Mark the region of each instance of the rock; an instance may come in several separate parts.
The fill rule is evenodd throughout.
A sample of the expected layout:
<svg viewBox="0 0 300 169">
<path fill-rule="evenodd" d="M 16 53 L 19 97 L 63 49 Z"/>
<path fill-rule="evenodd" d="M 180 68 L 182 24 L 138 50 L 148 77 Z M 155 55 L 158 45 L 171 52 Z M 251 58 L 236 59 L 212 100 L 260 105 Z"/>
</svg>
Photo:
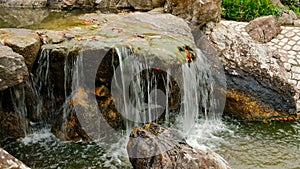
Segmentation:
<svg viewBox="0 0 300 169">
<path fill-rule="evenodd" d="M 184 138 L 182 137 L 180 133 L 175 130 L 166 128 L 162 126 L 158 125 L 154 123 L 144 125 L 142 128 L 135 127 L 130 134 L 129 140 L 127 146 L 127 150 L 130 161 L 134 169 L 142 168 L 145 169 L 172 168 L 184 168 L 199 169 L 197 168 L 206 169 L 230 169 L 229 164 L 219 155 L 213 152 L 195 149 L 188 145 Z"/>
<path fill-rule="evenodd" d="M 187 0 L 189 1 L 183 0 L 167 0 L 165 6 L 165 12 L 167 12 L 172 14 L 183 18 L 190 22 L 191 24 L 195 26 L 200 27 L 207 23 L 211 21 L 215 22 L 219 22 L 221 18 L 221 11 L 222 13 L 221 6 L 221 0 Z"/>
<path fill-rule="evenodd" d="M 282 25 L 293 25 L 295 19 L 296 21 L 297 19 L 297 15 L 291 10 L 288 10 L 284 11 L 281 15 L 280 17 L 279 15 L 278 22 Z"/>
<path fill-rule="evenodd" d="M 94 1 L 96 0 L 62 0 L 63 5 L 61 6 L 63 7 L 78 8 L 92 8 L 94 5 Z"/>
<path fill-rule="evenodd" d="M 300 19 L 296 19 L 298 20 L 294 20 L 294 26 L 296 27 L 300 27 Z"/>
<path fill-rule="evenodd" d="M 46 7 L 47 3 L 47 0 L 3 0 L 1 1 L 0 2 L 0 7 L 14 7 L 31 8 L 42 8 Z"/>
<path fill-rule="evenodd" d="M 127 57 L 132 56 L 141 56 L 137 58 L 144 58 L 150 61 L 155 60 L 154 64 L 159 69 L 169 68 L 174 66 L 173 73 L 177 75 L 175 71 L 181 71 L 178 67 L 187 62 L 186 53 L 178 49 L 187 46 L 192 53 L 195 47 L 191 30 L 188 25 L 183 19 L 170 14 L 148 13 L 110 14 L 97 14 L 93 13 L 84 15 L 79 17 L 85 25 L 81 27 L 70 27 L 66 32 L 75 38 L 60 40 L 55 43 L 49 39 L 48 44 L 42 46 L 42 51 L 47 52 L 49 56 L 50 63 L 49 68 L 49 83 L 52 84 L 55 98 L 63 97 L 61 93 L 67 92 L 69 95 L 63 98 L 73 98 L 70 96 L 72 85 L 70 81 L 75 64 L 74 61 L 82 56 L 83 73 L 85 76 L 80 80 L 85 83 L 79 86 L 84 88 L 89 98 L 94 98 L 89 96 L 91 92 L 96 90 L 106 93 L 97 95 L 95 102 L 88 102 L 90 99 L 86 101 L 92 107 L 79 105 L 77 108 L 83 112 L 84 117 L 77 113 L 76 116 L 81 124 L 82 129 L 90 136 L 89 128 L 87 123 L 83 124 L 90 117 L 94 117 L 97 113 L 96 109 L 99 107 L 106 124 L 108 124 L 110 128 L 118 130 L 124 128 L 126 122 L 122 113 L 116 106 L 116 101 L 121 92 L 115 92 L 116 95 L 112 96 L 112 89 L 111 85 L 115 69 L 119 67 L 119 58 L 118 53 L 122 52 L 124 56 L 124 63 L 128 63 Z M 180 104 L 180 90 L 177 83 L 181 78 L 173 77 L 169 79 L 172 84 L 170 91 L 169 110 L 173 112 L 179 108 Z M 55 126 L 52 131 L 55 133 L 65 130 L 63 126 L 65 122 L 58 117 L 54 120 Z M 56 36 L 60 31 L 46 31 L 43 35 L 52 40 L 50 34 Z M 161 71 L 163 73 L 156 73 L 159 75 L 158 79 L 167 79 L 165 74 Z M 63 103 L 55 103 L 56 107 L 61 107 Z M 69 136 L 64 138 L 77 139 L 79 138 Z M 62 139 L 65 134 L 55 134 L 62 135 Z M 60 108 L 59 112 L 63 113 Z"/>
<path fill-rule="evenodd" d="M 249 23 L 245 28 L 245 29 L 251 37 L 255 40 L 260 42 L 265 43 L 270 41 L 275 37 L 281 32 L 280 24 L 277 22 L 273 16 L 264 16 L 255 19 L 250 22 Z"/>
<path fill-rule="evenodd" d="M 271 3 L 278 6 L 283 8 L 284 6 L 281 2 L 280 0 L 271 0 Z"/>
<path fill-rule="evenodd" d="M 126 0 L 124 5 L 124 3 L 121 3 L 125 1 L 117 0 L 96 0 L 95 3 L 95 7 L 99 9 L 114 9 L 118 7 L 119 8 L 125 8 L 130 7 L 127 1 Z"/>
<path fill-rule="evenodd" d="M 20 55 L 16 53 L 10 48 L 6 46 L 2 46 L 0 43 L 0 52 L 1 50 L 0 57 L 0 90 L 3 90 L 21 83 L 25 81 L 25 79 L 28 75 L 28 70 L 24 61 L 24 58 Z"/>
<path fill-rule="evenodd" d="M 164 4 L 166 0 L 128 0 L 129 4 L 136 10 L 151 10 L 158 7 L 163 7 Z"/>
<path fill-rule="evenodd" d="M 224 112 L 225 112 L 229 115 L 239 119 L 246 120 L 254 120 L 259 119 L 257 120 L 266 119 L 270 119 L 273 117 L 281 116 L 283 114 L 282 113 L 275 110 L 267 109 L 265 108 L 254 99 L 256 98 L 252 98 L 248 96 L 242 92 L 233 90 L 227 90 L 226 101 Z"/>
<path fill-rule="evenodd" d="M 0 111 L 0 142 L 7 140 L 17 140 L 17 139 L 25 137 L 26 132 L 27 132 L 29 121 L 25 118 L 15 113 L 9 113 Z"/>
<path fill-rule="evenodd" d="M 236 118 L 251 120 L 263 119 L 279 115 L 286 116 L 290 116 L 290 113 L 296 110 L 296 102 L 294 98 L 296 94 L 295 86 L 289 85 L 289 80 L 286 76 L 288 73 L 280 59 L 276 59 L 272 58 L 278 54 L 266 46 L 253 40 L 248 36 L 243 35 L 242 32 L 237 31 L 227 25 L 225 21 L 212 27 L 208 27 L 205 31 L 211 44 L 212 45 L 206 45 L 207 48 L 214 47 L 223 64 L 225 71 L 227 82 L 227 98 L 225 108 L 225 113 L 231 115 L 238 117 Z M 214 57 L 217 55 L 213 55 L 210 57 Z M 242 106 L 243 103 L 247 106 Z"/>
<path fill-rule="evenodd" d="M 30 71 L 35 61 L 40 49 L 40 39 L 38 35 L 33 31 L 25 29 L 0 29 L 0 39 L 3 43 L 3 44 L 12 48 L 14 52 L 15 52 L 23 56 L 25 60 L 25 62 L 29 70 Z"/>
<path fill-rule="evenodd" d="M 0 168 L 5 169 L 31 169 L 28 167 L 23 163 L 19 160 L 14 157 L 7 152 L 1 148 L 0 149 Z"/>
</svg>

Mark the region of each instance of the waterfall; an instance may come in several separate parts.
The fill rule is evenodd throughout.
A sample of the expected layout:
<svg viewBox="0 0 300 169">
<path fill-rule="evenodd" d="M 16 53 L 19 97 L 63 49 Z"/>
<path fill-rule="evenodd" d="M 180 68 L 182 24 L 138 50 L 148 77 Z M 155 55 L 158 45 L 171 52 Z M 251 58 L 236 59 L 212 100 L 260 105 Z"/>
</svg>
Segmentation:
<svg viewBox="0 0 300 169">
<path fill-rule="evenodd" d="M 209 66 L 208 62 L 205 57 L 199 49 L 196 50 L 197 58 L 191 63 L 182 64 L 176 74 L 172 74 L 173 69 L 177 69 L 177 67 L 173 68 L 171 66 L 162 69 L 155 67 L 161 65 L 145 58 L 145 57 L 134 54 L 127 48 L 117 48 L 116 50 L 120 63 L 115 72 L 113 81 L 112 90 L 119 112 L 131 122 L 127 122 L 127 127 L 132 129 L 132 126 L 148 122 L 157 121 L 159 115 L 164 115 L 165 124 L 171 123 L 170 118 L 174 112 L 171 112 L 169 106 L 170 95 L 171 79 L 177 79 L 180 90 L 181 100 L 179 112 L 174 113 L 177 114 L 175 126 L 187 135 L 194 126 L 199 123 L 199 119 L 203 119 L 207 120 L 212 119 L 220 119 L 220 115 L 222 112 L 215 111 L 217 105 L 214 100 L 218 100 L 213 93 L 215 86 L 215 80 Z M 163 89 L 158 87 L 158 77 L 154 75 L 156 69 L 166 74 L 163 77 Z M 120 92 L 123 95 L 120 97 Z"/>
<path fill-rule="evenodd" d="M 155 122 L 179 129 L 187 138 L 190 135 L 194 128 L 204 121 L 209 121 L 210 119 L 219 120 L 221 112 L 217 111 L 218 99 L 214 93 L 216 89 L 216 82 L 212 71 L 206 58 L 199 49 L 195 50 L 196 58 L 192 62 L 183 64 L 168 64 L 168 61 L 159 60 L 133 53 L 131 49 L 123 47 L 113 49 L 113 55 L 110 59 L 118 59 L 118 65 L 111 64 L 113 72 L 111 79 L 110 92 L 113 99 L 113 103 L 116 111 L 122 119 L 125 127 L 123 131 L 128 134 L 134 126 L 139 126 L 151 122 Z M 35 119 L 48 123 L 49 119 L 53 119 L 53 114 L 62 114 L 63 125 L 68 121 L 71 115 L 76 115 L 79 119 L 81 126 L 87 133 L 99 131 L 103 132 L 103 128 L 99 127 L 105 120 L 100 113 L 95 95 L 95 81 L 97 70 L 89 71 L 90 67 L 86 67 L 86 56 L 82 53 L 75 55 L 68 55 L 64 60 L 64 103 L 61 107 L 57 107 L 56 99 L 54 95 L 54 89 L 50 79 L 50 50 L 43 49 L 38 59 L 36 71 L 28 80 L 29 88 L 33 94 L 33 98 Z M 12 97 L 15 98 L 14 105 L 17 112 L 26 113 L 25 94 L 16 93 L 16 91 L 12 91 Z M 94 53 L 88 55 L 96 55 L 96 59 L 101 61 L 93 61 L 97 69 L 102 61 L 97 55 L 98 50 Z M 65 126 L 61 126 L 61 130 L 66 133 Z M 83 110 L 80 104 L 87 104 Z M 50 114 L 44 116 L 45 112 L 49 110 Z M 82 96 L 76 95 L 82 91 Z M 111 129 L 109 131 L 106 135 L 110 135 Z"/>
<path fill-rule="evenodd" d="M 23 120 L 27 117 L 27 111 L 25 99 L 26 98 L 25 93 L 25 86 L 23 85 L 19 85 L 10 88 L 9 91 L 11 98 L 11 99 L 13 106 L 15 112 L 18 117 L 17 119 L 20 127 L 21 127 L 25 135 L 27 134 L 28 129 L 28 125 L 26 121 Z"/>
<path fill-rule="evenodd" d="M 35 110 L 36 118 L 43 121 L 46 121 L 48 117 L 42 117 L 46 110 L 47 111 L 53 111 L 52 109 L 56 108 L 55 107 L 55 100 L 53 88 L 52 84 L 49 77 L 50 61 L 50 50 L 44 49 L 43 48 L 38 59 L 37 65 L 38 65 L 34 76 L 32 82 L 32 87 L 35 99 L 34 99 L 36 103 Z M 45 111 L 45 107 L 46 105 L 46 109 Z"/>
</svg>

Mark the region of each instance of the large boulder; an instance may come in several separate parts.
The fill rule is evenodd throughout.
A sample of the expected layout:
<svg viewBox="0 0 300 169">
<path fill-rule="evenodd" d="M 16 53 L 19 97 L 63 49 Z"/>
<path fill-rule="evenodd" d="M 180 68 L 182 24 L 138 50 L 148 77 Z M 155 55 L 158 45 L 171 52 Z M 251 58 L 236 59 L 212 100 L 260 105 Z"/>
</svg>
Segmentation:
<svg viewBox="0 0 300 169">
<path fill-rule="evenodd" d="M 0 43 L 0 52 L 1 50 L 0 57 L 0 91 L 24 82 L 26 77 L 28 76 L 28 70 L 24 61 L 24 58 L 20 55 L 16 53 L 10 48 L 6 46 L 2 46 Z"/>
<path fill-rule="evenodd" d="M 213 152 L 195 149 L 188 145 L 184 138 L 178 131 L 161 126 L 154 123 L 150 123 L 145 125 L 141 128 L 138 127 L 134 128 L 130 134 L 129 140 L 127 146 L 127 150 L 130 161 L 134 169 L 142 168 L 145 169 L 171 168 L 175 168 L 208 169 L 230 169 L 229 164 L 219 155 Z"/>
<path fill-rule="evenodd" d="M 15 52 L 23 56 L 25 60 L 25 62 L 29 70 L 30 71 L 39 53 L 40 47 L 40 39 L 39 37 L 34 31 L 26 29 L 16 29 L 8 28 L 6 29 L 0 29 L 0 39 L 3 44 L 12 48 L 14 52 Z"/>
<path fill-rule="evenodd" d="M 255 19 L 249 22 L 249 24 L 244 28 L 253 39 L 263 43 L 271 41 L 271 40 L 279 34 L 281 30 L 280 25 L 273 16 L 264 16 Z"/>
<path fill-rule="evenodd" d="M 221 14 L 222 10 L 221 9 L 221 5 L 222 1 L 220 0 L 167 0 L 165 6 L 165 11 L 177 16 L 181 17 L 189 21 L 192 25 L 200 27 L 207 23 L 211 21 L 215 22 L 219 22 L 221 18 Z"/>
<path fill-rule="evenodd" d="M 19 160 L 14 157 L 7 152 L 1 148 L 0 149 L 0 168 L 5 169 L 31 169 L 28 167 L 23 163 Z"/>
<path fill-rule="evenodd" d="M 214 47 L 217 56 L 219 56 L 224 66 L 227 80 L 227 98 L 224 113 L 246 120 L 250 120 L 270 118 L 276 116 L 288 116 L 296 111 L 296 102 L 297 94 L 294 86 L 289 83 L 289 72 L 284 68 L 283 63 L 280 58 L 284 58 L 279 53 L 262 44 L 255 41 L 242 29 L 242 23 L 238 23 L 227 21 L 223 21 L 219 24 L 209 24 L 203 36 L 207 36 L 210 42 L 202 49 Z"/>
<path fill-rule="evenodd" d="M 85 137 L 85 134 L 78 129 L 79 125 L 66 125 L 64 124 L 73 124 L 69 121 L 77 118 L 82 122 L 81 126 L 90 136 L 89 125 L 83 121 L 95 120 L 96 109 L 98 104 L 105 122 L 113 129 L 120 129 L 124 128 L 126 120 L 115 104 L 121 97 L 122 92 L 116 92 L 111 89 L 114 71 L 118 71 L 120 64 L 120 56 L 122 56 L 123 64 L 129 64 L 133 65 L 134 61 L 141 62 L 135 64 L 145 65 L 142 61 L 149 63 L 149 74 L 153 77 L 160 79 L 160 84 L 164 84 L 167 78 L 165 70 L 170 69 L 171 73 L 175 75 L 177 71 L 181 71 L 180 66 L 188 62 L 187 57 L 187 52 L 194 57 L 195 47 L 191 30 L 187 23 L 181 18 L 169 14 L 145 13 L 113 14 L 92 14 L 81 15 L 79 19 L 86 25 L 74 27 L 71 27 L 63 31 L 38 31 L 43 40 L 47 44 L 42 46 L 42 50 L 50 60 L 48 78 L 55 96 L 53 101 L 57 101 L 57 98 L 64 98 L 66 103 L 56 102 L 56 108 L 63 113 L 61 107 L 77 107 L 78 111 L 74 117 L 74 112 L 71 112 L 61 120 L 62 114 L 56 117 L 52 130 L 58 137 L 70 140 Z M 171 77 L 168 82 L 172 83 L 170 90 L 169 110 L 174 112 L 180 107 L 180 90 L 178 86 L 174 81 L 175 77 Z M 78 86 L 84 89 L 71 91 L 72 86 L 71 82 L 75 67 L 74 67 L 76 59 L 81 59 L 82 64 L 84 77 L 76 78 L 83 82 Z M 70 104 L 76 95 L 76 91 L 80 91 L 83 101 L 89 104 Z M 141 74 L 144 81 L 147 77 L 144 70 Z M 91 98 L 95 97 L 95 89 L 98 94 L 96 94 L 96 100 Z M 177 82 L 183 79 L 176 77 Z M 69 134 L 62 133 L 69 130 Z M 137 76 L 135 71 L 133 76 Z M 191 62 L 195 58 L 191 58 Z"/>
</svg>

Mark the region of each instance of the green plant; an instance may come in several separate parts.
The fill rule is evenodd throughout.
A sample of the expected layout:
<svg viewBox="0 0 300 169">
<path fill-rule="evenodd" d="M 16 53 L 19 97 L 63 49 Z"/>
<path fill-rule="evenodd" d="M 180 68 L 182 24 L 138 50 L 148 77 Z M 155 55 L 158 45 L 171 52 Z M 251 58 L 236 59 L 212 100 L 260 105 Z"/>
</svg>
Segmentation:
<svg viewBox="0 0 300 169">
<path fill-rule="evenodd" d="M 241 21 L 249 21 L 256 18 L 261 16 L 272 15 L 277 17 L 283 9 L 278 6 L 271 4 L 269 0 L 223 0 L 222 3 L 222 17 L 226 19 Z"/>
</svg>

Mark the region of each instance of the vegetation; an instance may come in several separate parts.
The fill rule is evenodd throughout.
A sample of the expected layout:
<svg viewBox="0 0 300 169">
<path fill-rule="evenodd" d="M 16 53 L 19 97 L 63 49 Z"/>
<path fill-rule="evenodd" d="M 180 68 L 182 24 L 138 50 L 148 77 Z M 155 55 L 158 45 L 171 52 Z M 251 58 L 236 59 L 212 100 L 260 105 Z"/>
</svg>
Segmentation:
<svg viewBox="0 0 300 169">
<path fill-rule="evenodd" d="M 276 5 L 272 4 L 271 4 L 269 0 L 223 0 L 222 3 L 222 17 L 226 19 L 232 20 L 243 21 L 249 21 L 261 16 L 263 16 L 272 15 L 276 17 L 280 15 L 279 14 L 283 12 L 284 8 L 282 8 Z"/>
</svg>

